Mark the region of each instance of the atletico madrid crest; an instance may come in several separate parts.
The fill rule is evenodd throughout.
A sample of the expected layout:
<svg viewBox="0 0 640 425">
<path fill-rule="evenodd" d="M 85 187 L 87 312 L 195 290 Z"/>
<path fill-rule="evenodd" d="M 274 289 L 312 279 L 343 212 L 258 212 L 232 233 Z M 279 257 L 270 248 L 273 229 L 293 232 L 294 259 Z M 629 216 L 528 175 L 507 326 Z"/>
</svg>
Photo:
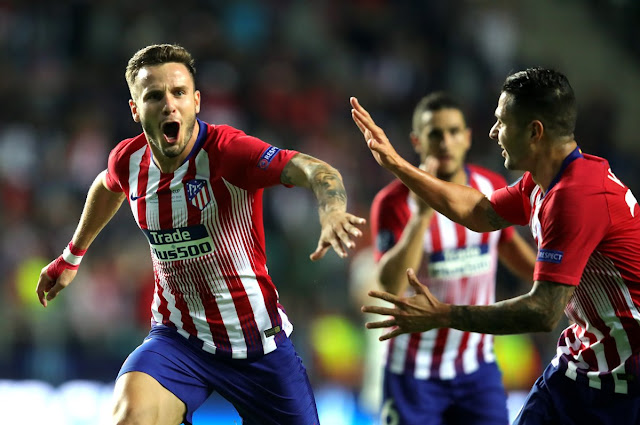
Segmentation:
<svg viewBox="0 0 640 425">
<path fill-rule="evenodd" d="M 207 185 L 207 181 L 203 179 L 194 179 L 185 183 L 187 191 L 188 200 L 196 207 L 202 210 L 208 205 L 211 199 Z"/>
</svg>

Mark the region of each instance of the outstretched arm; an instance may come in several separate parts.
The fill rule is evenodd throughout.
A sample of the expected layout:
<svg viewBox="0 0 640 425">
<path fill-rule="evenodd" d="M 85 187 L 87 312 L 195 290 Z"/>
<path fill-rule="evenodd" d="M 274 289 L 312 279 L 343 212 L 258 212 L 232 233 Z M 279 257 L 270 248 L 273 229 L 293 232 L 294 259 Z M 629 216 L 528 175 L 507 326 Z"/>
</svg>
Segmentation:
<svg viewBox="0 0 640 425">
<path fill-rule="evenodd" d="M 432 207 L 452 220 L 476 232 L 488 232 L 512 225 L 496 213 L 491 204 L 484 194 L 475 189 L 465 186 L 443 181 L 414 166 L 402 158 L 395 150 L 381 128 L 377 126 L 367 111 L 358 102 L 353 96 L 350 100 L 352 107 L 352 118 L 362 133 L 374 157 L 379 164 L 393 173 L 412 191 Z"/>
<path fill-rule="evenodd" d="M 308 188 L 314 193 L 318 202 L 320 223 L 322 228 L 317 248 L 310 256 L 311 260 L 315 261 L 323 258 L 329 247 L 333 247 L 334 251 L 342 258 L 348 256 L 345 248 L 354 248 L 355 244 L 350 237 L 360 237 L 363 232 L 356 226 L 364 224 L 366 220 L 346 212 L 347 198 L 341 175 L 337 170 L 325 162 L 305 154 L 298 153 L 289 161 L 282 171 L 281 180 L 283 184 L 293 185 Z"/>
<path fill-rule="evenodd" d="M 393 308 L 374 306 L 364 306 L 361 311 L 393 317 L 377 322 L 366 323 L 368 329 L 394 327 L 391 331 L 381 336 L 379 340 L 386 340 L 405 333 L 423 332 L 436 328 L 452 328 L 465 331 L 489 334 L 508 334 L 549 331 L 555 327 L 563 315 L 563 311 L 576 287 L 553 282 L 536 281 L 529 293 L 489 305 L 453 305 L 442 303 L 430 293 L 428 289 L 417 280 L 414 272 L 410 269 L 407 273 L 409 282 L 416 292 L 414 296 L 406 298 L 379 291 L 371 291 L 369 295 L 395 304 Z"/>
<path fill-rule="evenodd" d="M 106 170 L 97 176 L 89 190 L 81 217 L 71 242 L 74 248 L 80 251 L 85 251 L 104 227 L 116 213 L 125 198 L 124 193 L 115 193 L 106 188 L 105 179 Z M 54 299 L 59 292 L 70 284 L 78 270 L 66 267 L 60 259 L 56 259 L 42 269 L 37 285 L 36 292 L 40 303 L 46 308 L 48 301 Z"/>
</svg>

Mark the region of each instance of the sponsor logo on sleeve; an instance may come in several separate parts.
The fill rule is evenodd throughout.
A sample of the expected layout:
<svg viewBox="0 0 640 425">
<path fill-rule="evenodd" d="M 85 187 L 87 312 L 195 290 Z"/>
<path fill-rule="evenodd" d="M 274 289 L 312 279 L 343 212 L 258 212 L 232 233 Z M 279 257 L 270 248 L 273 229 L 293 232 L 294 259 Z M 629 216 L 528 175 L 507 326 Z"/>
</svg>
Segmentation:
<svg viewBox="0 0 640 425">
<path fill-rule="evenodd" d="M 213 251 L 213 243 L 212 239 L 204 225 L 200 224 L 199 225 L 163 230 L 156 230 L 142 229 L 149 242 L 153 254 L 157 260 L 163 262 L 190 259 L 200 257 Z"/>
<path fill-rule="evenodd" d="M 538 253 L 537 261 L 544 262 L 548 262 L 558 264 L 562 262 L 563 256 L 563 251 L 550 250 L 544 249 L 540 249 Z"/>
<path fill-rule="evenodd" d="M 279 148 L 272 146 L 270 146 L 263 154 L 260 159 L 258 163 L 258 167 L 262 169 L 266 169 L 269 165 L 276 155 L 280 150 Z"/>
</svg>

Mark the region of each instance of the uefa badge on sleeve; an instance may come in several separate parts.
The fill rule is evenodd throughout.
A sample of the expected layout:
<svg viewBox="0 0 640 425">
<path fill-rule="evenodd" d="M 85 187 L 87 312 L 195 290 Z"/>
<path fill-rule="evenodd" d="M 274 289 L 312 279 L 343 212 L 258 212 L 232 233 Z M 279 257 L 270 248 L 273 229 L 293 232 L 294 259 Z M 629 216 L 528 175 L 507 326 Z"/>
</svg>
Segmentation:
<svg viewBox="0 0 640 425">
<path fill-rule="evenodd" d="M 202 210 L 210 203 L 211 199 L 208 188 L 207 181 L 203 179 L 194 179 L 185 183 L 187 191 L 187 196 L 190 203 L 201 210 Z"/>
</svg>

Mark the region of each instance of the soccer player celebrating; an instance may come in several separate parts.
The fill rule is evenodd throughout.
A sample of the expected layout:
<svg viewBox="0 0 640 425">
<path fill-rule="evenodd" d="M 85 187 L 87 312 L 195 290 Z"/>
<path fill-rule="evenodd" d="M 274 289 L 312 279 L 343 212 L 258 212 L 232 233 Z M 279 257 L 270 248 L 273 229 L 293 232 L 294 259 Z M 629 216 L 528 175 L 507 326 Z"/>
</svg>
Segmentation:
<svg viewBox="0 0 640 425">
<path fill-rule="evenodd" d="M 416 294 L 409 298 L 383 292 L 370 292 L 371 296 L 393 302 L 394 308 L 364 306 L 363 311 L 392 316 L 381 321 L 367 324 L 369 328 L 393 327 L 380 339 L 389 339 L 403 334 L 450 327 L 464 331 L 497 334 L 549 331 L 555 327 L 564 311 L 572 324 L 559 337 L 556 355 L 535 384 L 516 420 L 515 424 L 638 424 L 640 419 L 640 208 L 630 189 L 615 176 L 606 160 L 580 152 L 574 136 L 576 105 L 574 92 L 565 76 L 553 70 L 533 68 L 511 74 L 504 82 L 495 112 L 496 120 L 489 135 L 499 143 L 508 170 L 525 170 L 523 177 L 513 185 L 499 189 L 489 197 L 476 189 L 440 180 L 413 166 L 399 156 L 385 135 L 355 98 L 351 99 L 352 115 L 376 161 L 393 173 L 415 193 L 437 211 L 473 230 L 480 232 L 502 229 L 512 224 L 529 224 L 538 247 L 532 290 L 526 294 L 486 306 L 458 305 L 442 302 L 418 281 L 412 269 L 407 271 L 408 279 Z"/>
<path fill-rule="evenodd" d="M 407 291 L 406 269 L 416 269 L 418 277 L 437 297 L 447 303 L 485 305 L 495 302 L 495 284 L 498 258 L 523 280 L 531 282 L 536 257 L 534 252 L 511 226 L 495 232 L 476 233 L 450 220 L 419 199 L 399 180 L 395 180 L 377 194 L 371 208 L 372 233 L 376 241 L 374 255 L 378 262 L 379 280 L 385 290 L 395 295 L 405 295 Z M 448 424 L 508 424 L 506 395 L 495 359 L 492 336 L 446 328 L 440 328 L 421 333 L 404 334 L 390 341 L 385 367 L 381 424 L 394 423 L 407 425 Z M 471 145 L 471 129 L 467 127 L 461 105 L 444 92 L 435 92 L 421 99 L 414 111 L 411 141 L 420 158 L 421 168 L 443 180 L 473 187 L 487 196 L 507 184 L 502 176 L 481 167 L 465 163 L 465 157 Z"/>
<path fill-rule="evenodd" d="M 116 382 L 113 424 L 174 425 L 191 422 L 193 413 L 215 389 L 235 406 L 246 424 L 318 424 L 318 414 L 306 371 L 289 339 L 292 326 L 278 301 L 278 292 L 267 271 L 262 213 L 262 189 L 272 185 L 301 186 L 312 190 L 318 200 L 321 232 L 317 248 L 310 258 L 317 261 L 332 247 L 340 257 L 345 257 L 365 220 L 346 213 L 346 196 L 340 173 L 325 162 L 295 151 L 280 149 L 225 125 L 212 125 L 195 118 L 200 109 L 200 92 L 195 89 L 195 61 L 183 47 L 165 44 L 148 46 L 136 52 L 128 63 L 125 74 L 131 95 L 129 103 L 133 119 L 141 124 L 144 133 L 120 143 L 110 153 L 107 169 L 96 178 L 89 191 L 79 225 L 63 254 L 43 269 L 35 292 L 45 308 L 74 278 L 83 255 L 98 234 L 127 198 L 135 220 L 149 241 L 155 280 L 151 330 L 147 338 L 124 362 Z"/>
</svg>

